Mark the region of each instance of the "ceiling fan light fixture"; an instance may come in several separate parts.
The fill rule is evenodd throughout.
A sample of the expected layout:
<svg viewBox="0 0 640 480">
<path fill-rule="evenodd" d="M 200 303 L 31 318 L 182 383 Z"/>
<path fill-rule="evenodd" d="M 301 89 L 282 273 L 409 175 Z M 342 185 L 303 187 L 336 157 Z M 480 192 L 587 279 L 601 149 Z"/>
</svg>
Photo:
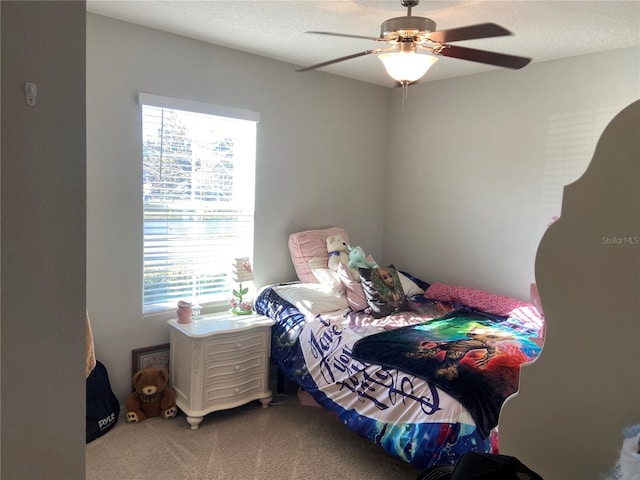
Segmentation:
<svg viewBox="0 0 640 480">
<path fill-rule="evenodd" d="M 437 57 L 444 56 L 506 68 L 519 69 L 530 63 L 531 59 L 517 56 L 453 45 L 449 42 L 454 42 L 511 35 L 510 31 L 494 23 L 489 22 L 438 31 L 434 21 L 426 17 L 412 16 L 412 8 L 418 5 L 421 0 L 401 0 L 401 4 L 408 9 L 406 16 L 387 19 L 381 24 L 380 37 L 372 38 L 354 34 L 313 31 L 311 33 L 369 40 L 388 44 L 389 48 L 374 48 L 319 63 L 296 70 L 300 72 L 312 70 L 371 54 L 377 54 L 389 75 L 401 85 L 406 93 L 408 85 L 421 79 L 437 61 Z"/>
<path fill-rule="evenodd" d="M 414 82 L 423 77 L 427 72 L 439 59 L 435 56 L 424 54 L 419 54 L 414 51 L 410 52 L 404 52 L 384 53 L 377 56 L 382 62 L 387 72 L 393 79 L 402 84 L 406 84 Z"/>
</svg>

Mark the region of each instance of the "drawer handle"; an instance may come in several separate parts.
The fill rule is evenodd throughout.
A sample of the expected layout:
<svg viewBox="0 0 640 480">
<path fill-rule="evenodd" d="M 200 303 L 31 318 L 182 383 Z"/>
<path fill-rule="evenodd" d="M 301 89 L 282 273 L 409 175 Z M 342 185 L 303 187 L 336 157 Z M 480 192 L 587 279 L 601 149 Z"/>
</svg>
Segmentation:
<svg viewBox="0 0 640 480">
<path fill-rule="evenodd" d="M 235 395 L 236 394 L 240 392 L 240 389 L 239 388 L 235 388 L 234 391 Z"/>
<path fill-rule="evenodd" d="M 237 343 L 235 346 L 236 349 L 240 349 L 242 348 L 242 344 L 241 343 Z"/>
<path fill-rule="evenodd" d="M 241 367 L 238 365 L 236 365 L 235 368 L 236 371 L 239 371 Z"/>
</svg>

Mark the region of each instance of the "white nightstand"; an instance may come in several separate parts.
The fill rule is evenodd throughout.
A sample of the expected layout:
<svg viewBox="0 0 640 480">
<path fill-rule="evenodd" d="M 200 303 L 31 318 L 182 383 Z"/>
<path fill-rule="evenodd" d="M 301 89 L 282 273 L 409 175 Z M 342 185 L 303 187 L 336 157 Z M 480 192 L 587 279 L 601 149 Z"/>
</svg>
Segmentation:
<svg viewBox="0 0 640 480">
<path fill-rule="evenodd" d="M 269 388 L 270 329 L 275 322 L 267 317 L 256 315 L 237 316 L 227 313 L 202 316 L 198 321 L 183 325 L 174 320 L 170 320 L 170 380 L 176 392 L 176 404 L 187 416 L 187 420 L 192 429 L 197 429 L 204 416 L 214 411 L 236 407 L 257 399 L 266 409 L 272 399 L 272 393 Z"/>
</svg>

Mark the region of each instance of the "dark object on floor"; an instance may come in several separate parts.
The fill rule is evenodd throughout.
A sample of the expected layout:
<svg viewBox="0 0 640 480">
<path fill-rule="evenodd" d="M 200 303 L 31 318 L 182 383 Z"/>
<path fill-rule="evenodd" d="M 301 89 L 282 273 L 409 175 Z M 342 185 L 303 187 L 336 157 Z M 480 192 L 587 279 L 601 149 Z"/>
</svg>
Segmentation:
<svg viewBox="0 0 640 480">
<path fill-rule="evenodd" d="M 120 406 L 118 400 L 112 391 L 107 371 L 104 365 L 100 362 L 96 360 L 96 364 L 86 381 L 86 444 L 105 434 L 117 423 L 120 410 Z"/>
<path fill-rule="evenodd" d="M 438 465 L 427 468 L 415 480 L 531 480 L 543 480 L 542 477 L 527 467 L 515 457 L 504 455 L 470 452 L 463 455 L 456 465 Z"/>
</svg>

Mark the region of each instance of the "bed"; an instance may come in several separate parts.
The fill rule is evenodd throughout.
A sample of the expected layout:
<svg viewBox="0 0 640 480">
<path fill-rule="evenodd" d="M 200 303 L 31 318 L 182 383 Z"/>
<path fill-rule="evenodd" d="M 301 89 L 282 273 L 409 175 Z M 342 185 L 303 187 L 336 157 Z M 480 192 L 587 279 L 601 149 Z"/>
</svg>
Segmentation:
<svg viewBox="0 0 640 480">
<path fill-rule="evenodd" d="M 535 360 L 539 355 L 544 335 L 543 316 L 533 304 L 475 289 L 440 283 L 429 284 L 390 265 L 358 269 L 359 279 L 342 263 L 335 272 L 327 268 L 326 237 L 338 233 L 348 242 L 348 235 L 343 229 L 332 228 L 291 234 L 289 245 L 299 282 L 266 286 L 260 291 L 255 302 L 256 311 L 273 319 L 271 358 L 277 362 L 280 373 L 294 382 L 318 404 L 336 414 L 348 429 L 380 446 L 387 452 L 421 469 L 437 464 L 454 464 L 467 451 L 498 452 L 498 420 L 501 407 L 505 400 L 517 392 L 520 367 Z M 393 297 L 383 279 L 385 273 L 401 297 Z"/>
</svg>

